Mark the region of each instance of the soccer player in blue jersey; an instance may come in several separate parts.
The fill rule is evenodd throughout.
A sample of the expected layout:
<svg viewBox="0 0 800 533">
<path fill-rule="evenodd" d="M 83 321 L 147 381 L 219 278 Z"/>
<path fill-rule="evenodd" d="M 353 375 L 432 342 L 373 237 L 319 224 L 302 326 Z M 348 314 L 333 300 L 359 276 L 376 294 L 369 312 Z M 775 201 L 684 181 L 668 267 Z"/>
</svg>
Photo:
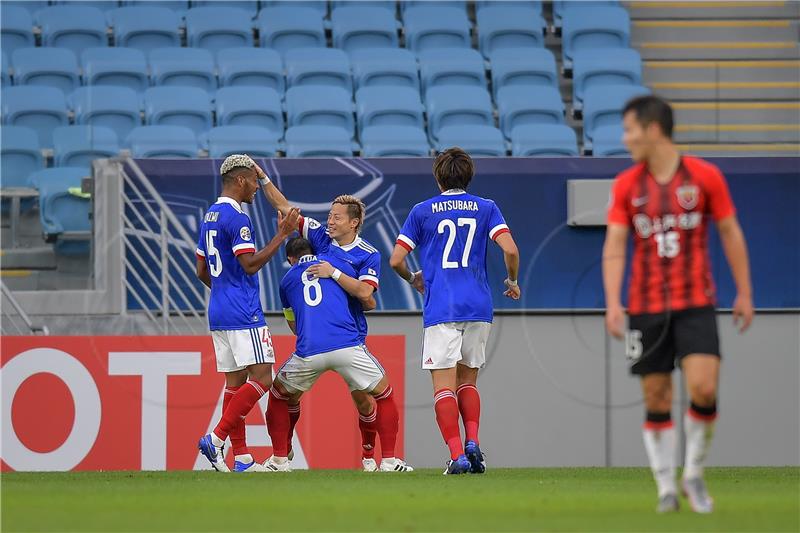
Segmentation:
<svg viewBox="0 0 800 533">
<path fill-rule="evenodd" d="M 241 207 L 242 203 L 252 203 L 259 186 L 253 160 L 245 155 L 231 155 L 221 164 L 222 192 L 216 203 L 209 208 L 202 221 L 197 249 L 197 276 L 211 291 L 208 316 L 219 371 L 225 373 L 226 385 L 221 419 L 213 431 L 200 439 L 198 448 L 217 471 L 228 472 L 223 453 L 225 439 L 230 436 L 235 456 L 235 472 L 266 471 L 264 467 L 253 460 L 246 447 L 244 417 L 272 385 L 273 346 L 260 301 L 257 273 L 275 254 L 298 224 L 299 213 L 298 209 L 288 209 L 286 217 L 279 216 L 278 234 L 258 252 L 254 243 L 251 220 Z"/>
<path fill-rule="evenodd" d="M 515 300 L 521 297 L 518 283 L 519 255 L 517 247 L 498 207 L 493 201 L 469 194 L 466 190 L 474 174 L 473 160 L 461 148 L 453 147 L 439 154 L 433 165 L 433 172 L 441 193 L 413 207 L 398 237 L 390 262 L 393 269 L 404 279 L 424 294 L 424 330 L 422 367 L 431 371 L 433 383 L 436 420 L 452 457 L 444 474 L 484 473 L 485 465 L 478 441 L 480 399 L 476 385 L 478 372 L 485 364 L 485 350 L 493 318 L 493 308 L 486 263 L 488 240 L 495 241 L 503 251 L 507 273 L 504 295 Z M 422 271 L 409 272 L 405 257 L 415 249 L 419 249 Z M 463 445 L 460 437 L 459 413 L 464 425 L 466 440 Z"/>
<path fill-rule="evenodd" d="M 292 266 L 280 283 L 280 297 L 289 326 L 297 336 L 296 351 L 278 371 L 271 390 L 269 407 L 267 413 L 267 424 L 273 444 L 274 455 L 264 465 L 269 468 L 278 471 L 290 470 L 288 452 L 291 424 L 289 412 L 289 400 L 296 404 L 302 394 L 310 389 L 321 374 L 329 370 L 335 371 L 343 377 L 351 391 L 358 391 L 373 396 L 379 404 L 391 389 L 382 367 L 366 348 L 355 317 L 350 311 L 349 295 L 359 290 L 360 281 L 348 255 L 338 248 L 330 247 L 327 252 L 314 255 L 310 241 L 298 236 L 286 244 L 286 255 Z M 384 455 L 379 471 L 408 472 L 414 470 L 401 459 Z"/>
</svg>

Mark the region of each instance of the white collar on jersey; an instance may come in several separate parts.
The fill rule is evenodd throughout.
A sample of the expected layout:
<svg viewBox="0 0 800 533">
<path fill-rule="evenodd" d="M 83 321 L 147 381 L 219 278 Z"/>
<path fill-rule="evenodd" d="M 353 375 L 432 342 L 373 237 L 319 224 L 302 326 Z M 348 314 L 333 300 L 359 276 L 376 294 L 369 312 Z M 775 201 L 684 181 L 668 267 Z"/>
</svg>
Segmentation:
<svg viewBox="0 0 800 533">
<path fill-rule="evenodd" d="M 331 239 L 332 244 L 337 247 L 341 248 L 343 250 L 348 252 L 359 245 L 362 241 L 361 237 L 357 236 L 353 242 L 349 244 L 341 246 L 335 239 Z"/>
<path fill-rule="evenodd" d="M 238 212 L 243 213 L 243 211 L 239 203 L 231 197 L 220 196 L 215 203 L 218 204 L 226 203 L 234 207 Z"/>
<path fill-rule="evenodd" d="M 466 192 L 465 190 L 457 188 L 453 188 L 455 189 L 450 189 L 441 193 L 443 195 L 454 195 L 465 194 Z"/>
</svg>

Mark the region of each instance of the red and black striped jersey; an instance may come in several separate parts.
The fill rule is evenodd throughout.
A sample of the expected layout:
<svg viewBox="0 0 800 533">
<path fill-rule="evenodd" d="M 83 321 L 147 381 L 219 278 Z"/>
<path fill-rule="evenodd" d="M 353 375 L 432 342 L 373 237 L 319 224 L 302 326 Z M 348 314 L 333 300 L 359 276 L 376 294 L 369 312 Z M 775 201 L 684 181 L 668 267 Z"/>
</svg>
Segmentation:
<svg viewBox="0 0 800 533">
<path fill-rule="evenodd" d="M 678 170 L 671 181 L 663 185 L 656 182 L 644 163 L 638 164 L 620 173 L 613 184 L 608 215 L 608 224 L 623 224 L 632 228 L 634 241 L 628 307 L 629 314 L 658 313 L 715 304 L 715 294 L 708 249 L 708 223 L 710 218 L 717 221 L 733 215 L 735 211 L 725 179 L 717 167 L 699 158 L 682 156 Z"/>
</svg>

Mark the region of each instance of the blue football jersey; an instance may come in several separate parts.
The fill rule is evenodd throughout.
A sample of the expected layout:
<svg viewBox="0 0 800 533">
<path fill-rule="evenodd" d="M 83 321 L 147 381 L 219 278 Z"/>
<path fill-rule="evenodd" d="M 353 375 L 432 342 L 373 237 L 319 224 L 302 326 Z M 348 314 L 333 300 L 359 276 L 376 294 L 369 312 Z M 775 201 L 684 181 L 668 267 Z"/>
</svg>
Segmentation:
<svg viewBox="0 0 800 533">
<path fill-rule="evenodd" d="M 198 244 L 196 252 L 198 258 L 205 260 L 211 277 L 211 294 L 208 312 L 209 326 L 211 330 L 236 330 L 260 327 L 266 325 L 259 297 L 259 283 L 257 274 L 248 275 L 241 266 L 236 256 L 243 253 L 255 253 L 256 249 L 254 242 L 251 221 L 235 200 L 227 197 L 220 197 L 206 213 L 201 224 Z"/>
<path fill-rule="evenodd" d="M 330 250 L 337 250 L 345 252 L 345 258 L 355 271 L 356 278 L 371 285 L 378 290 L 381 268 L 381 256 L 379 251 L 365 240 L 358 236 L 351 244 L 341 246 L 328 235 L 327 228 L 314 219 L 306 217 L 300 221 L 300 229 L 303 237 L 310 241 L 315 254 L 323 254 Z M 355 318 L 358 326 L 362 342 L 365 342 L 368 332 L 367 320 L 361 303 L 355 298 L 349 297 L 351 312 Z"/>
<path fill-rule="evenodd" d="M 499 209 L 494 202 L 456 189 L 448 191 L 414 206 L 405 222 L 396 243 L 411 251 L 418 248 L 425 284 L 423 317 L 425 327 L 447 322 L 472 321 L 492 322 L 493 316 L 493 304 L 488 281 L 486 260 L 488 243 L 509 230 Z"/>
<path fill-rule="evenodd" d="M 349 311 L 348 295 L 333 278 L 310 279 L 306 269 L 322 261 L 327 261 L 347 275 L 354 276 L 355 272 L 351 266 L 336 254 L 305 255 L 284 276 L 280 285 L 280 298 L 285 312 L 292 311 L 295 319 L 297 339 L 295 353 L 300 357 L 307 357 L 361 344 L 359 331 L 354 317 Z"/>
</svg>

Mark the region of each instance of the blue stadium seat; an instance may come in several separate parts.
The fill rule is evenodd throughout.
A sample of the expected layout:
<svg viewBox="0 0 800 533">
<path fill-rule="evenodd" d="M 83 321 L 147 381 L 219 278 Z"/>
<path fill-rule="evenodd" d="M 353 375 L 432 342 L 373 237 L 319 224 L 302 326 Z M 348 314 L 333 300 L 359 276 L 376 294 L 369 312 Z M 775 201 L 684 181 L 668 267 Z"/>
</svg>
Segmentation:
<svg viewBox="0 0 800 533">
<path fill-rule="evenodd" d="M 436 48 L 464 47 L 462 48 L 471 48 L 470 23 L 465 12 L 456 7 L 430 5 L 427 1 L 424 5 L 406 8 L 404 16 L 405 23 L 406 47 L 417 53 L 421 51 Z"/>
<path fill-rule="evenodd" d="M 485 7 L 477 11 L 476 22 L 479 35 L 479 47 L 483 55 L 488 58 L 493 55 L 495 51 L 505 48 L 538 48 L 544 46 L 544 31 L 546 24 L 540 13 L 533 8 L 521 5 L 517 6 L 499 5 Z"/>
<path fill-rule="evenodd" d="M 333 45 L 349 53 L 360 49 L 393 48 L 398 47 L 398 23 L 391 11 L 382 7 L 364 6 L 360 1 L 358 6 L 348 6 L 338 7 L 333 10 L 331 17 L 333 40 Z"/>
<path fill-rule="evenodd" d="M 3 124 L 29 127 L 36 131 L 41 148 L 52 148 L 52 132 L 55 127 L 69 124 L 67 104 L 65 97 L 59 89 L 41 86 L 19 86 L 4 88 L 2 96 L 2 108 Z"/>
<path fill-rule="evenodd" d="M 367 127 L 361 132 L 362 150 L 362 156 L 367 157 L 425 157 L 430 155 L 430 147 L 424 128 L 413 126 L 389 126 L 377 125 Z"/>
<path fill-rule="evenodd" d="M 57 88 L 65 94 L 69 94 L 76 88 L 80 86 L 79 68 L 75 54 L 67 48 L 22 48 L 14 51 L 12 58 L 16 85 L 42 85 Z"/>
<path fill-rule="evenodd" d="M 356 105 L 359 133 L 366 127 L 375 126 L 414 126 L 420 129 L 424 128 L 423 108 L 418 90 L 407 87 L 365 87 L 358 90 L 356 94 Z"/>
<path fill-rule="evenodd" d="M 596 127 L 593 132 L 593 137 L 592 152 L 594 156 L 603 156 L 607 157 L 626 156 L 630 155 L 622 142 L 623 130 L 621 123 L 617 124 L 612 124 Z"/>
<path fill-rule="evenodd" d="M 265 9 L 269 9 L 279 7 L 287 7 L 296 8 L 301 7 L 307 9 L 312 9 L 322 18 L 326 17 L 328 13 L 328 2 L 325 0 L 314 1 L 316 0 L 261 0 L 262 11 Z"/>
<path fill-rule="evenodd" d="M 393 17 L 396 13 L 397 2 L 393 0 L 332 0 L 331 5 L 332 12 L 341 7 L 376 7 L 384 9 L 390 12 Z"/>
<path fill-rule="evenodd" d="M 127 138 L 126 145 L 130 147 L 133 157 L 142 158 L 196 158 L 199 150 L 196 134 L 191 129 L 180 126 L 173 126 L 157 125 L 155 126 L 142 126 L 134 129 Z"/>
<path fill-rule="evenodd" d="M 273 7 L 262 9 L 258 18 L 258 25 L 260 37 L 260 46 L 276 49 L 282 56 L 288 49 L 304 47 L 325 47 L 326 43 L 322 17 L 319 12 L 311 8 L 289 5 L 280 7 Z"/>
<path fill-rule="evenodd" d="M 587 7 L 608 6 L 619 6 L 619 0 L 553 0 L 553 12 L 554 28 L 559 35 L 562 30 L 564 13 L 568 10 L 575 9 L 583 10 Z"/>
<path fill-rule="evenodd" d="M 511 130 L 512 156 L 578 156 L 577 136 L 574 129 L 564 124 L 529 124 L 517 126 Z"/>
<path fill-rule="evenodd" d="M 67 191 L 71 188 L 76 187 L 80 188 L 83 178 L 90 176 L 89 168 L 83 167 L 61 167 L 41 170 L 31 175 L 31 182 L 39 191 L 40 221 L 45 240 L 49 242 L 54 242 L 54 248 L 57 253 L 65 255 L 84 255 L 89 253 L 89 240 L 77 241 L 59 239 L 66 232 L 91 232 L 90 209 L 90 200 L 72 194 Z"/>
<path fill-rule="evenodd" d="M 288 87 L 301 86 L 324 86 L 339 87 L 352 92 L 352 79 L 350 71 L 350 64 L 347 54 L 341 50 L 330 48 L 296 48 L 287 51 L 284 57 L 286 70 L 286 81 Z"/>
<path fill-rule="evenodd" d="M 558 78 L 555 58 L 551 52 L 545 48 L 533 49 L 521 49 L 509 48 L 499 50 L 491 56 L 491 65 L 492 87 L 496 99 L 498 89 L 508 86 L 533 86 L 558 87 Z"/>
<path fill-rule="evenodd" d="M 347 131 L 339 127 L 319 125 L 301 125 L 288 128 L 285 135 L 286 157 L 351 157 L 353 153 L 353 144 Z"/>
<path fill-rule="evenodd" d="M 93 126 L 75 125 L 56 128 L 53 133 L 54 145 L 54 161 L 56 166 L 76 166 L 91 167 L 91 161 L 95 159 L 112 157 L 117 155 L 120 149 L 118 137 L 112 129 L 100 126 Z"/>
<path fill-rule="evenodd" d="M 505 86 L 498 91 L 498 110 L 500 126 L 504 134 L 508 137 L 514 127 L 525 124 L 559 124 L 564 122 L 564 105 L 559 90 L 553 87 Z"/>
<path fill-rule="evenodd" d="M 605 48 L 628 48 L 630 36 L 630 20 L 627 12 L 623 7 L 605 6 L 588 6 L 582 9 L 571 8 L 565 12 L 562 33 L 564 68 L 568 70 L 572 68 L 573 54 L 579 50 Z"/>
<path fill-rule="evenodd" d="M 616 49 L 611 53 L 604 49 L 588 49 L 576 51 L 573 60 L 573 95 L 574 109 L 582 110 L 584 93 L 590 88 L 601 85 L 642 85 L 642 62 L 639 53 L 632 49 Z"/>
<path fill-rule="evenodd" d="M 584 144 L 587 149 L 591 148 L 591 143 L 594 129 L 601 126 L 620 124 L 622 120 L 622 110 L 627 101 L 634 97 L 649 94 L 650 90 L 642 86 L 620 85 L 605 85 L 588 89 L 585 94 L 584 99 L 583 119 L 584 123 Z"/>
<path fill-rule="evenodd" d="M 39 139 L 36 131 L 30 128 L 21 126 L 1 126 L 0 131 L 0 161 L 2 165 L 2 187 L 30 187 L 29 178 L 31 174 L 45 167 L 40 147 Z"/>
<path fill-rule="evenodd" d="M 234 7 L 199 7 L 190 9 L 186 16 L 186 25 L 187 45 L 191 47 L 204 48 L 212 52 L 225 48 L 253 46 L 252 15 L 245 10 Z"/>
<path fill-rule="evenodd" d="M 213 125 L 210 99 L 207 93 L 201 89 L 190 87 L 152 87 L 145 92 L 145 119 L 147 125 L 161 125 L 184 126 L 194 131 L 196 137 L 210 130 Z"/>
<path fill-rule="evenodd" d="M 4 51 L 0 51 L 0 55 L 2 56 L 2 75 L 0 79 L 0 86 L 4 87 L 11 84 L 9 72 L 9 66 L 6 55 Z"/>
<path fill-rule="evenodd" d="M 7 9 L 10 8 L 16 9 L 17 8 L 22 8 L 26 10 L 32 18 L 42 9 L 47 7 L 51 4 L 46 0 L 5 0 L 2 2 L 3 10 L 3 19 L 7 14 Z"/>
<path fill-rule="evenodd" d="M 406 86 L 419 89 L 419 78 L 417 60 L 413 53 L 404 48 L 391 49 L 359 50 L 351 55 L 352 74 L 356 88 L 371 86 Z"/>
<path fill-rule="evenodd" d="M 140 6 L 165 8 L 169 9 L 177 15 L 182 18 L 189 8 L 189 4 L 188 0 L 122 0 L 122 5 L 125 6 L 136 7 Z"/>
<path fill-rule="evenodd" d="M 277 138 L 272 130 L 255 126 L 218 126 L 209 131 L 206 142 L 210 158 L 224 158 L 232 154 L 245 153 L 253 157 L 274 157 L 279 148 L 279 135 Z"/>
<path fill-rule="evenodd" d="M 151 50 L 149 56 L 152 83 L 156 86 L 169 86 L 192 87 L 203 90 L 210 94 L 217 90 L 217 81 L 213 56 L 209 51 L 199 48 L 160 48 Z"/>
<path fill-rule="evenodd" d="M 353 139 L 354 129 L 353 107 L 350 92 L 338 87 L 316 86 L 300 86 L 287 89 L 285 100 L 288 122 L 288 126 L 324 126 L 337 127 L 348 133 L 349 138 Z"/>
<path fill-rule="evenodd" d="M 506 155 L 506 147 L 503 135 L 500 130 L 492 126 L 484 125 L 474 125 L 467 128 L 459 126 L 444 126 L 438 132 L 438 140 L 435 146 L 438 151 L 442 151 L 457 145 L 474 157 L 501 157 Z"/>
<path fill-rule="evenodd" d="M 39 12 L 38 18 L 42 31 L 42 46 L 68 48 L 78 56 L 87 48 L 108 46 L 107 26 L 105 14 L 97 8 L 86 6 L 59 5 L 46 8 Z"/>
<path fill-rule="evenodd" d="M 484 61 L 480 53 L 473 49 L 467 48 L 441 48 L 427 50 L 419 53 L 420 75 L 423 94 L 431 87 L 444 86 L 474 86 L 483 88 L 487 87 Z"/>
<path fill-rule="evenodd" d="M 542 10 L 542 0 L 478 0 L 475 2 L 476 12 L 481 10 L 486 7 L 507 6 L 526 7 L 534 10 L 537 14 L 541 14 Z"/>
<path fill-rule="evenodd" d="M 419 7 L 447 7 L 456 9 L 466 15 L 467 8 L 466 1 L 462 0 L 401 0 L 399 3 L 403 17 L 409 9 Z"/>
<path fill-rule="evenodd" d="M 113 21 L 116 46 L 136 48 L 146 53 L 152 49 L 168 47 L 177 47 L 181 46 L 179 30 L 180 20 L 175 11 L 165 7 L 145 5 L 139 5 L 120 8 L 111 13 Z"/>
<path fill-rule="evenodd" d="M 449 86 L 445 87 L 433 87 L 426 92 L 426 104 L 430 137 L 435 142 L 438 138 L 438 131 L 443 127 L 454 125 L 461 126 L 471 126 L 479 125 L 494 126 L 492 102 L 489 93 L 484 89 L 477 87 L 466 87 Z"/>
<path fill-rule="evenodd" d="M 255 126 L 267 129 L 277 138 L 283 137 L 284 121 L 280 96 L 275 90 L 265 87 L 227 87 L 218 90 L 216 100 L 216 117 L 218 126 L 228 125 Z"/>
<path fill-rule="evenodd" d="M 274 50 L 262 48 L 230 48 L 221 50 L 217 54 L 217 64 L 220 86 L 245 86 L 266 87 L 274 89 L 282 95 L 285 90 L 285 83 L 283 71 L 283 65 L 280 55 Z"/>
<path fill-rule="evenodd" d="M 191 11 L 208 7 L 234 8 L 239 9 L 244 11 L 250 19 L 254 18 L 257 14 L 258 10 L 258 0 L 191 0 L 191 8 L 187 16 L 187 24 L 188 22 L 188 17 Z"/>
<path fill-rule="evenodd" d="M 2 17 L 0 17 L 0 47 L 6 54 L 12 54 L 17 48 L 30 47 L 35 46 L 35 40 L 33 32 L 33 20 L 31 14 L 24 8 L 13 5 L 3 5 L 2 10 Z"/>
<path fill-rule="evenodd" d="M 108 48 L 87 48 L 82 55 L 83 78 L 86 85 L 103 85 L 127 87 L 139 93 L 143 92 L 149 85 L 148 68 L 145 56 L 139 49 L 110 47 Z"/>
<path fill-rule="evenodd" d="M 110 0 L 56 0 L 52 2 L 55 5 L 86 6 L 96 8 L 104 12 L 121 7 L 118 1 Z"/>
<path fill-rule="evenodd" d="M 71 106 L 74 111 L 76 124 L 108 127 L 114 131 L 119 139 L 124 139 L 130 131 L 141 124 L 140 110 L 141 106 L 141 101 L 138 93 L 128 87 L 106 86 L 89 86 L 77 89 L 70 97 Z"/>
</svg>

